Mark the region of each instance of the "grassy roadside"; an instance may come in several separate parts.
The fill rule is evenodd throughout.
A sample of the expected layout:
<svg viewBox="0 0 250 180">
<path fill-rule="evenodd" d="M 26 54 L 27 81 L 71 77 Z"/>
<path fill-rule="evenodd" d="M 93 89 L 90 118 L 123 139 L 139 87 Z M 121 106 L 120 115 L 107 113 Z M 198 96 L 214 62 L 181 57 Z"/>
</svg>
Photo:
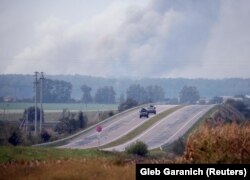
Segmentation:
<svg viewBox="0 0 250 180">
<path fill-rule="evenodd" d="M 26 147 L 0 146 L 0 179 L 23 179 L 27 180 L 32 179 L 79 179 L 111 179 L 109 180 L 118 179 L 123 180 L 131 179 L 135 179 L 135 163 L 131 160 L 127 161 L 121 155 L 113 153 L 104 152 L 96 150 L 82 150 L 62 149 L 35 147 Z"/>
<path fill-rule="evenodd" d="M 64 180 L 80 180 L 82 179 L 87 180 L 91 180 L 95 179 L 100 180 L 132 180 L 136 179 L 135 172 L 135 164 L 131 164 L 121 165 L 116 164 L 111 161 L 104 159 L 92 159 L 94 160 L 86 159 L 71 159 L 67 160 L 61 160 L 53 161 L 39 162 L 35 161 L 21 164 L 22 163 L 14 163 L 1 166 L 0 164 L 0 169 L 4 169 L 0 173 L 0 179 L 30 180 L 38 179 L 55 180 L 63 179 Z"/>
<path fill-rule="evenodd" d="M 112 157 L 113 153 L 105 152 L 97 150 L 91 150 L 71 149 L 62 149 L 54 148 L 34 147 L 29 147 L 15 146 L 17 147 L 9 146 L 1 146 L 0 151 L 0 164 L 3 163 L 14 161 L 20 161 L 41 160 L 55 160 L 59 159 L 78 158 L 86 158 L 103 157 L 107 158 Z"/>
<path fill-rule="evenodd" d="M 108 148 L 122 144 L 132 139 L 137 136 L 150 127 L 154 124 L 161 120 L 163 118 L 174 112 L 183 107 L 184 106 L 178 106 L 173 108 L 172 108 L 165 111 L 157 115 L 141 125 L 124 136 L 120 138 L 105 145 L 98 147 L 99 148 Z"/>
</svg>

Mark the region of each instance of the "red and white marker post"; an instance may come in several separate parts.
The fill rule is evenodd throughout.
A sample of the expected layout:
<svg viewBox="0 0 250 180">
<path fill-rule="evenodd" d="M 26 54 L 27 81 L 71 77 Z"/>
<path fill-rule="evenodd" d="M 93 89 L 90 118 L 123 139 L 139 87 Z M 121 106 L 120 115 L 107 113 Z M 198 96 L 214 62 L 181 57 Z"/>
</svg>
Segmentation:
<svg viewBox="0 0 250 180">
<path fill-rule="evenodd" d="M 99 125 L 97 125 L 96 128 L 96 130 L 98 134 L 97 133 L 98 142 L 99 147 L 100 145 L 100 138 L 102 130 L 102 127 Z"/>
</svg>

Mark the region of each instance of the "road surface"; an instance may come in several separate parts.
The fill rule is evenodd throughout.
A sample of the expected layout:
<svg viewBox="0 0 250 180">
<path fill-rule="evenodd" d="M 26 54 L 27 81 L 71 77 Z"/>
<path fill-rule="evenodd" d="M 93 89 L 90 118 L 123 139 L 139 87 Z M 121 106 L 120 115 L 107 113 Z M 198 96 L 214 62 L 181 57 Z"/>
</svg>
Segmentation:
<svg viewBox="0 0 250 180">
<path fill-rule="evenodd" d="M 101 133 L 97 133 L 95 129 L 93 129 L 69 141 L 66 145 L 60 146 L 60 148 L 73 148 L 82 149 L 96 147 L 106 144 L 115 140 L 125 135 L 143 123 L 147 121 L 151 118 L 151 117 L 156 116 L 151 114 L 149 118 L 139 118 L 139 109 L 136 109 L 122 115 L 112 120 L 108 121 L 101 125 L 103 129 Z M 175 105 L 156 105 L 157 113 L 158 114 L 168 109 L 175 107 Z"/>
<path fill-rule="evenodd" d="M 161 146 L 162 145 L 170 143 L 176 140 L 180 137 L 184 135 L 194 124 L 201 117 L 213 107 L 213 105 L 189 105 L 174 112 L 160 121 L 144 132 L 135 138 L 121 145 L 120 145 L 110 148 L 104 149 L 107 150 L 124 151 L 126 147 L 133 143 L 137 141 L 142 141 L 147 144 L 149 149 L 153 149 Z"/>
</svg>

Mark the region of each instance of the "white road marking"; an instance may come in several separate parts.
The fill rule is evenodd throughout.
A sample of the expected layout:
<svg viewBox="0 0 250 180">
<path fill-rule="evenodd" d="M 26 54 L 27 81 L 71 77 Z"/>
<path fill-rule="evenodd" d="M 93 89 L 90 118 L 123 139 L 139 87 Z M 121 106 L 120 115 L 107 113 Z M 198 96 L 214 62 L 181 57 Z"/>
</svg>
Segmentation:
<svg viewBox="0 0 250 180">
<path fill-rule="evenodd" d="M 84 138 L 88 138 L 96 135 L 96 132 L 90 132 L 90 134 L 89 135 L 85 137 L 83 136 L 81 140 L 80 137 L 76 138 L 76 140 L 72 141 L 68 144 L 59 147 L 62 148 L 78 148 L 76 147 L 82 148 L 76 144 L 84 140 L 82 139 Z M 134 110 L 136 111 L 131 114 L 128 114 L 128 115 L 117 120 L 113 120 L 115 121 L 109 124 L 109 125 L 105 127 L 105 124 L 104 127 L 106 129 L 109 127 L 114 126 L 114 125 L 119 123 L 125 119 L 130 118 L 131 118 L 137 114 L 138 112 L 138 110 Z M 133 128 L 129 130 L 117 137 L 115 137 L 107 142 L 106 142 L 100 145 L 104 145 L 113 141 L 125 135 L 143 123 L 147 122 L 146 121 L 142 121 L 137 125 L 133 127 Z M 160 108 L 159 113 L 166 109 L 169 109 L 175 107 L 174 105 L 169 105 L 171 106 L 164 106 Z M 99 144 L 97 145 L 91 145 L 85 148 L 91 148 L 100 146 L 99 145 Z M 130 122 L 134 121 L 134 120 L 138 119 L 136 116 L 136 118 L 134 117 Z M 91 142 L 87 144 L 90 144 L 96 142 L 94 141 Z M 107 137 L 106 138 L 107 140 Z"/>
</svg>

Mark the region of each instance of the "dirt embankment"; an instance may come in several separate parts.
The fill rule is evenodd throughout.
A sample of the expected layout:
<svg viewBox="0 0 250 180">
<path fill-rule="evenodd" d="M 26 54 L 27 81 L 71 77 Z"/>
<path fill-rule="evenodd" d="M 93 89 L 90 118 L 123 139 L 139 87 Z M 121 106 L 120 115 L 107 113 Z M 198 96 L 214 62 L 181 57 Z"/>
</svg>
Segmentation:
<svg viewBox="0 0 250 180">
<path fill-rule="evenodd" d="M 218 108 L 211 116 L 212 117 L 207 120 L 211 123 L 219 123 L 217 122 L 226 123 L 230 123 L 234 122 L 239 123 L 246 121 L 246 119 L 243 114 L 233 107 L 231 105 L 227 104 L 221 104 L 223 105 L 219 105 Z"/>
</svg>

